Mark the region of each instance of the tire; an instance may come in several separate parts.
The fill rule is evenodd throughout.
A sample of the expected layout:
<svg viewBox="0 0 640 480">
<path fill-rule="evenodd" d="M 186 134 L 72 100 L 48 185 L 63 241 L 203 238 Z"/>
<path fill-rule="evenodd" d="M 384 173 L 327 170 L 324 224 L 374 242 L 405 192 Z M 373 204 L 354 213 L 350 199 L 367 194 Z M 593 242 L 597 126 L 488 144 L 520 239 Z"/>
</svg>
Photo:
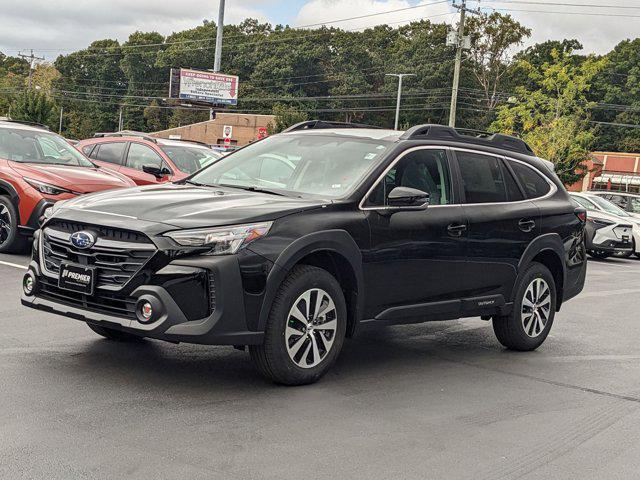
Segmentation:
<svg viewBox="0 0 640 480">
<path fill-rule="evenodd" d="M 18 213 L 10 198 L 5 196 L 0 196 L 0 253 L 21 253 L 26 250 L 27 242 L 27 238 L 20 234 L 18 230 L 19 223 L 18 220 Z"/>
<path fill-rule="evenodd" d="M 87 322 L 88 327 L 94 332 L 99 335 L 109 340 L 121 342 L 130 342 L 134 343 L 141 342 L 144 338 L 139 336 L 125 332 L 96 325 Z"/>
<path fill-rule="evenodd" d="M 600 250 L 591 250 L 588 252 L 591 257 L 595 259 L 606 259 L 612 256 L 614 254 L 613 253 Z"/>
<path fill-rule="evenodd" d="M 635 255 L 637 259 L 640 259 L 640 252 L 636 252 Z"/>
<path fill-rule="evenodd" d="M 635 240 L 632 239 L 632 248 L 630 251 L 624 252 L 615 253 L 613 257 L 620 258 L 629 258 L 633 256 L 636 249 Z"/>
<path fill-rule="evenodd" d="M 534 261 L 524 272 L 516 284 L 513 308 L 511 314 L 503 316 L 495 316 L 493 320 L 493 328 L 498 341 L 508 349 L 519 351 L 532 351 L 539 347 L 545 340 L 553 324 L 555 313 L 557 298 L 556 288 L 553 276 L 547 267 Z M 532 315 L 526 315 L 533 310 L 527 306 L 527 302 L 538 306 Z"/>
<path fill-rule="evenodd" d="M 265 339 L 262 345 L 249 347 L 250 356 L 258 371 L 264 376 L 279 384 L 288 385 L 302 385 L 314 383 L 324 375 L 336 360 L 341 350 L 345 338 L 347 311 L 343 292 L 337 280 L 325 270 L 313 266 L 301 265 L 293 268 L 278 290 L 270 311 L 265 331 Z M 315 305 L 315 311 L 321 314 L 314 319 L 315 323 L 309 322 L 308 304 Z"/>
</svg>

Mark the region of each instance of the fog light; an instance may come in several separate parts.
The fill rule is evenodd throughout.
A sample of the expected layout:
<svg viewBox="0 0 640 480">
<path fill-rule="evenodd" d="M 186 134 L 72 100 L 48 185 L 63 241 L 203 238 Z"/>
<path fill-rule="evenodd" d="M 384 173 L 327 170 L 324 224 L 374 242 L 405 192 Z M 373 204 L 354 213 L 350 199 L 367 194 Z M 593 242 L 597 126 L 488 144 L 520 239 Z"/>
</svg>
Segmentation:
<svg viewBox="0 0 640 480">
<path fill-rule="evenodd" d="M 23 281 L 23 290 L 25 294 L 25 295 L 29 296 L 33 295 L 36 289 L 36 281 L 32 273 L 30 272 L 29 272 L 24 276 Z"/>
<path fill-rule="evenodd" d="M 148 324 L 159 321 L 163 315 L 164 309 L 163 305 L 157 297 L 148 294 L 140 297 L 136 304 L 136 316 L 138 321 L 143 324 Z"/>
<path fill-rule="evenodd" d="M 152 305 L 148 302 L 144 302 L 141 306 L 140 312 L 142 317 L 146 320 L 150 320 L 152 318 L 153 314 L 153 309 Z"/>
</svg>

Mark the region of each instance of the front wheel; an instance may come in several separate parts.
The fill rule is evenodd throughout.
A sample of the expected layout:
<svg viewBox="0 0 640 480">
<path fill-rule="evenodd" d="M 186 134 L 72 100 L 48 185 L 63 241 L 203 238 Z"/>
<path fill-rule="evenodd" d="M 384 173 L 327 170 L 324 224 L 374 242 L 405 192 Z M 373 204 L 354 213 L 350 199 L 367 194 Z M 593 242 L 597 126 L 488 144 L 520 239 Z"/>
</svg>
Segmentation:
<svg viewBox="0 0 640 480">
<path fill-rule="evenodd" d="M 510 349 L 520 351 L 532 351 L 539 347 L 545 340 L 553 324 L 556 306 L 556 288 L 553 276 L 547 267 L 537 262 L 530 265 L 519 280 L 516 286 L 513 309 L 510 315 L 493 317 L 493 328 L 497 338 L 501 344 Z"/>
<path fill-rule="evenodd" d="M 266 326 L 264 344 L 249 347 L 251 358 L 257 369 L 266 377 L 278 383 L 286 385 L 301 385 L 313 383 L 325 374 L 338 357 L 344 341 L 346 329 L 346 304 L 342 290 L 337 280 L 325 270 L 313 266 L 301 265 L 295 267 L 281 285 L 272 306 Z"/>
<path fill-rule="evenodd" d="M 0 253 L 20 253 L 26 249 L 27 239 L 21 235 L 18 229 L 19 224 L 18 219 L 18 211 L 9 198 L 5 196 L 0 196 Z"/>
</svg>

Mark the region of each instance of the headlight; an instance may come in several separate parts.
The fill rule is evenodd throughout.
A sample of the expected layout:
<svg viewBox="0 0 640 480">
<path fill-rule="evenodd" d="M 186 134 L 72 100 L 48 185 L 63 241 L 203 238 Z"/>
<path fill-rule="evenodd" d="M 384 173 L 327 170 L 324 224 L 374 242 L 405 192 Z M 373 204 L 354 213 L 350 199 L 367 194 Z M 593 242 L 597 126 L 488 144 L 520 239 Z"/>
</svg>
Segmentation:
<svg viewBox="0 0 640 480">
<path fill-rule="evenodd" d="M 247 245 L 253 241 L 266 235 L 271 227 L 272 222 L 260 223 L 247 225 L 177 231 L 164 234 L 182 246 L 193 247 L 209 247 L 211 250 L 206 254 L 211 255 L 219 255 L 234 254 L 241 248 Z"/>
<path fill-rule="evenodd" d="M 69 190 L 64 188 L 49 184 L 25 177 L 24 180 L 30 185 L 41 193 L 48 195 L 59 195 L 63 193 L 73 193 Z"/>
<path fill-rule="evenodd" d="M 615 222 L 610 221 L 602 219 L 594 219 L 592 218 L 593 223 L 597 226 L 601 228 L 607 226 L 613 225 Z"/>
</svg>

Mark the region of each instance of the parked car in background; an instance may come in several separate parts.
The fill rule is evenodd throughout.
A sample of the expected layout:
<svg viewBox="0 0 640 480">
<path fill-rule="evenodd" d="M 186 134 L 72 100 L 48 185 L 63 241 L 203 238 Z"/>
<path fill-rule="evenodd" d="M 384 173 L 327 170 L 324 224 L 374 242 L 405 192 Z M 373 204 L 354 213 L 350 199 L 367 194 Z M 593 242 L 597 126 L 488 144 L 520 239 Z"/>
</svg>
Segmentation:
<svg viewBox="0 0 640 480">
<path fill-rule="evenodd" d="M 623 192 L 601 191 L 592 191 L 591 194 L 596 195 L 607 200 L 616 205 L 631 215 L 637 218 L 640 218 L 640 195 L 631 193 Z"/>
<path fill-rule="evenodd" d="M 635 252 L 635 245 L 640 245 L 640 234 L 638 227 L 633 218 L 627 215 L 623 218 L 608 211 L 596 203 L 604 200 L 592 195 L 580 193 L 570 193 L 572 200 L 578 205 L 587 209 L 586 240 L 587 252 L 594 258 L 603 259 L 614 255 L 629 256 Z M 634 237 L 638 238 L 634 244 Z M 626 213 L 620 210 L 623 215 Z"/>
<path fill-rule="evenodd" d="M 77 148 L 99 165 L 116 171 L 130 178 L 138 185 L 144 185 L 162 183 L 180 180 L 211 164 L 221 158 L 222 154 L 214 151 L 206 145 L 190 141 L 170 140 L 152 137 L 142 133 L 123 131 L 124 132 L 98 134 L 95 138 L 83 140 L 78 143 Z"/>
<path fill-rule="evenodd" d="M 629 223 L 633 226 L 632 231 L 632 251 L 618 252 L 613 255 L 626 258 L 635 254 L 640 259 L 640 218 L 636 217 L 622 209 L 616 205 L 600 196 L 590 193 L 574 193 L 573 196 L 583 198 L 583 206 L 589 205 L 589 211 L 603 212 L 615 216 L 624 223 Z"/>
<path fill-rule="evenodd" d="M 46 209 L 58 201 L 71 199 L 81 194 L 119 188 L 135 186 L 134 182 L 119 173 L 98 167 L 81 154 L 62 137 L 42 127 L 6 120 L 0 122 L 0 252 L 15 252 L 23 249 L 29 237 L 39 226 L 39 220 Z"/>
<path fill-rule="evenodd" d="M 182 182 L 89 196 L 55 207 L 37 235 L 38 244 L 24 279 L 23 305 L 82 320 L 97 334 L 117 341 L 147 337 L 175 342 L 247 346 L 258 371 L 277 382 L 294 385 L 316 382 L 335 362 L 345 339 L 364 326 L 401 324 L 479 316 L 492 321 L 495 334 L 504 347 L 531 352 L 545 342 L 559 308 L 583 289 L 587 267 L 584 242 L 585 208 L 575 207 L 549 162 L 539 159 L 523 140 L 498 134 L 479 138 L 439 125 L 420 125 L 403 132 L 312 120 L 233 152 Z M 120 247 L 125 258 L 103 258 L 104 251 Z"/>
</svg>

